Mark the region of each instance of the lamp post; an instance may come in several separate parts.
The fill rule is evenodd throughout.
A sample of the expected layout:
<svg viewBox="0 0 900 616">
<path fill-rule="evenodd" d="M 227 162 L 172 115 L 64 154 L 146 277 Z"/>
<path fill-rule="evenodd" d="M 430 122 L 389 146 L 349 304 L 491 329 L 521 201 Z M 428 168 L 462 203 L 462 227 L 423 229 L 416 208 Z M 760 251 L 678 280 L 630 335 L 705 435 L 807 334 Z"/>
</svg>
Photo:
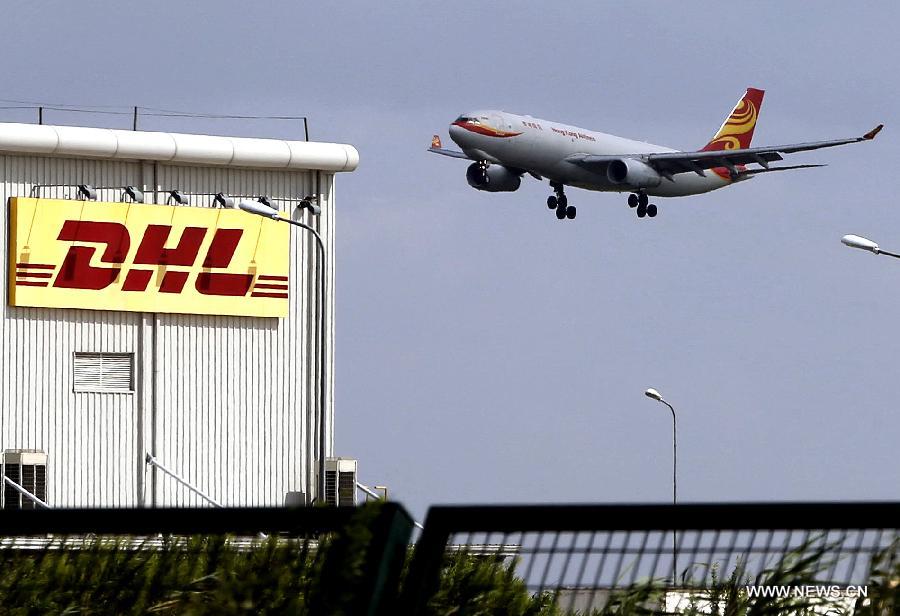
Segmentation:
<svg viewBox="0 0 900 616">
<path fill-rule="evenodd" d="M 841 237 L 841 242 L 847 246 L 871 252 L 876 255 L 881 254 L 897 258 L 900 258 L 900 254 L 889 252 L 882 249 L 873 241 L 863 237 L 851 234 Z"/>
<path fill-rule="evenodd" d="M 285 222 L 309 231 L 315 238 L 320 258 L 319 262 L 322 270 L 319 287 L 320 316 L 319 331 L 319 442 L 318 477 L 316 498 L 324 503 L 325 495 L 325 449 L 326 441 L 325 434 L 326 414 L 325 393 L 326 389 L 325 370 L 326 363 L 325 354 L 324 314 L 325 310 L 325 247 L 321 237 L 317 231 L 305 223 L 288 218 L 281 217 L 279 211 L 267 203 L 249 200 L 243 200 L 238 203 L 238 207 L 246 212 L 274 220 Z M 313 214 L 318 215 L 321 211 L 321 207 L 306 200 L 304 207 L 308 207 Z"/>
<path fill-rule="evenodd" d="M 646 396 L 667 406 L 671 412 L 673 421 L 673 505 L 677 505 L 677 441 L 676 414 L 674 409 L 671 404 L 667 402 L 657 390 L 650 388 L 645 391 Z M 673 528 L 673 582 L 674 584 L 677 568 L 677 553 L 676 532 Z"/>
</svg>

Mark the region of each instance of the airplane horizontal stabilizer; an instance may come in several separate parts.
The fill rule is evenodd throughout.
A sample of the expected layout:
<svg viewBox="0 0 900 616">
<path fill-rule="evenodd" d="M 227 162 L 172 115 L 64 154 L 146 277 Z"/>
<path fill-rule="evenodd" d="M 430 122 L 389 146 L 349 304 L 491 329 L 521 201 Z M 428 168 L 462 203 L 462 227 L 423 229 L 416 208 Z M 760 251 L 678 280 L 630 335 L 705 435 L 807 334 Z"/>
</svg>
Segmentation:
<svg viewBox="0 0 900 616">
<path fill-rule="evenodd" d="M 427 151 L 446 156 L 457 158 L 466 159 L 468 160 L 469 158 L 466 154 L 460 151 L 431 147 Z"/>
<path fill-rule="evenodd" d="M 460 151 L 445 149 L 442 147 L 442 143 L 439 135 L 435 134 L 432 139 L 431 146 L 427 151 L 455 158 L 470 159 L 467 155 Z"/>
</svg>

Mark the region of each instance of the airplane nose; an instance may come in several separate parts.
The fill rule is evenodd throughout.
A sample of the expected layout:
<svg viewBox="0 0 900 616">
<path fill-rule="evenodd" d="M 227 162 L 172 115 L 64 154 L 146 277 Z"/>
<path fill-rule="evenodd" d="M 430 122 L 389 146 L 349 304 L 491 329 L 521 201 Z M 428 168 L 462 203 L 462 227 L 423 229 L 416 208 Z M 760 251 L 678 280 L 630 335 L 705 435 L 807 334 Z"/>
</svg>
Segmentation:
<svg viewBox="0 0 900 616">
<path fill-rule="evenodd" d="M 466 130 L 454 123 L 449 126 L 449 134 L 452 140 L 458 145 L 462 146 L 461 140 L 467 132 Z"/>
</svg>

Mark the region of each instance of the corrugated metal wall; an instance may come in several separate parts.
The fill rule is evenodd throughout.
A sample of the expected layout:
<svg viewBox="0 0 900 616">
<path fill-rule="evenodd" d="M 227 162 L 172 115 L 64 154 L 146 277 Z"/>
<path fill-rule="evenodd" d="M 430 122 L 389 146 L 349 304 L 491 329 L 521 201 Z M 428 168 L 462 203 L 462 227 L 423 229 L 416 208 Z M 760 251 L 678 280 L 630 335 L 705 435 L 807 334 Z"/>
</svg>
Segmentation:
<svg viewBox="0 0 900 616">
<path fill-rule="evenodd" d="M 52 506 L 203 505 L 202 499 L 143 462 L 146 452 L 223 504 L 242 505 L 282 504 L 285 491 L 309 491 L 315 480 L 307 461 L 314 460 L 318 411 L 317 287 L 315 243 L 309 234 L 293 227 L 290 317 L 277 319 L 13 308 L 4 301 L 0 323 L 0 449 L 28 448 L 48 451 L 48 499 Z M 144 185 L 150 200 L 164 202 L 167 190 L 178 189 L 191 197 L 191 205 L 209 206 L 213 198 L 199 193 L 227 192 L 232 195 L 265 195 L 284 200 L 282 209 L 292 210 L 299 198 L 320 192 L 323 214 L 309 223 L 318 229 L 326 243 L 326 266 L 327 456 L 333 444 L 333 265 L 334 245 L 333 174 L 251 170 L 6 155 L 0 157 L 0 197 L 5 209 L 8 197 L 28 195 L 33 185 L 63 184 L 69 187 L 41 189 L 41 197 L 73 198 L 75 184 L 106 186 Z M 134 352 L 136 357 L 136 393 L 72 393 L 72 356 L 75 351 Z M 100 190 L 99 200 L 120 201 L 120 189 Z M 8 217 L 4 214 L 0 226 L 4 242 L 4 255 L 8 255 Z M 7 289 L 8 268 L 3 267 L 3 286 Z"/>
</svg>

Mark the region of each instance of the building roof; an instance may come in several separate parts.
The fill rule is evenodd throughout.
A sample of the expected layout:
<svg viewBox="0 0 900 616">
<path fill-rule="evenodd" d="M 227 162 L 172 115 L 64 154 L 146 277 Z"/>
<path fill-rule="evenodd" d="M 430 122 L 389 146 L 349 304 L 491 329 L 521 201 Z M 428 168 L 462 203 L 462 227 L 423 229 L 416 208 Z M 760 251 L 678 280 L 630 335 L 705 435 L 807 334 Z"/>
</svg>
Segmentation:
<svg viewBox="0 0 900 616">
<path fill-rule="evenodd" d="M 297 169 L 342 172 L 355 170 L 359 161 L 358 151 L 352 145 L 342 144 L 157 132 L 132 131 L 98 128 L 7 123 L 0 123 L 0 153 L 18 153 L 107 159 L 142 160 L 215 166 L 263 168 L 277 170 Z"/>
</svg>

